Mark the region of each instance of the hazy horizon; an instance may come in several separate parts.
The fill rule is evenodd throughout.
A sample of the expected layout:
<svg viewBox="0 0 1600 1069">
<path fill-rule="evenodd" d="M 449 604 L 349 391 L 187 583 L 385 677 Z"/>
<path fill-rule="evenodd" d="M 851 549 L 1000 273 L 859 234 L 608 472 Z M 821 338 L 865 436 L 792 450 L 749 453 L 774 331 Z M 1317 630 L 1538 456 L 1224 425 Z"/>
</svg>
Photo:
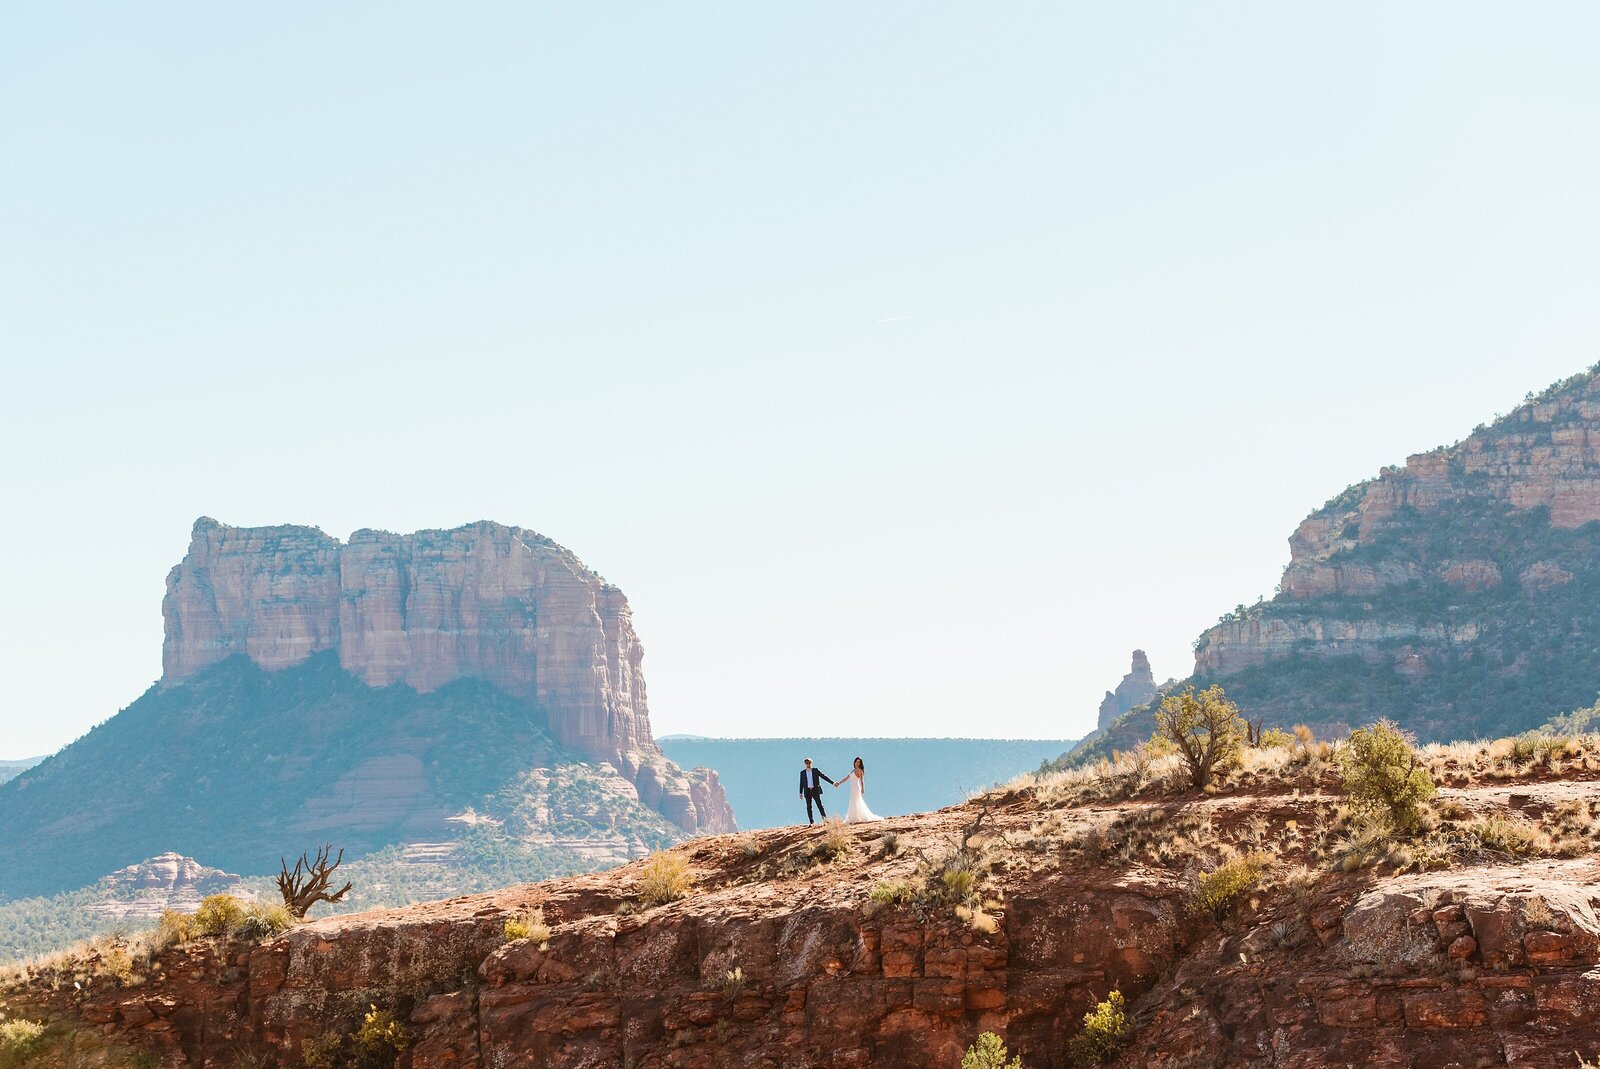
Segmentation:
<svg viewBox="0 0 1600 1069">
<path fill-rule="evenodd" d="M 162 581 L 186 550 L 193 520 L 407 531 L 493 519 L 551 536 L 627 592 L 642 645 L 657 735 L 1064 738 L 1082 736 L 1139 647 L 1160 680 L 1192 671 L 1191 641 L 1226 610 L 1274 590 L 1298 521 L 1344 487 L 1445 442 L 1598 359 L 1600 69 L 1590 55 L 1600 11 L 1584 5 L 1247 5 L 758 7 L 696 3 L 611 9 L 487 6 L 446 16 L 419 5 L 19 9 L 0 44 L 0 170 L 0 385 L 4 386 L 0 647 L 0 757 L 51 752 L 136 699 L 160 675 Z"/>
</svg>

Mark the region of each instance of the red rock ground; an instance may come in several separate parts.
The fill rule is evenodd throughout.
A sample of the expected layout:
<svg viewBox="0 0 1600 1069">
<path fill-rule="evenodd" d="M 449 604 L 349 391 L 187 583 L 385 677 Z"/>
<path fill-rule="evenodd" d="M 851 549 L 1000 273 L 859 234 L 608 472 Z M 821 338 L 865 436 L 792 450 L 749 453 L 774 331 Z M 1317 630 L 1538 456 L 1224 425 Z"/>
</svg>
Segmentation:
<svg viewBox="0 0 1600 1069">
<path fill-rule="evenodd" d="M 871 906 L 868 892 L 883 880 L 917 879 L 919 858 L 948 854 L 981 810 L 974 804 L 846 831 L 838 859 L 810 857 L 826 832 L 802 828 L 694 839 L 683 847 L 698 884 L 684 900 L 630 912 L 642 866 L 401 909 L 315 921 L 261 945 L 195 943 L 166 952 L 148 977 L 122 988 L 93 979 L 82 992 L 43 969 L 5 993 L 15 1011 L 80 1021 L 148 1048 L 169 1066 L 232 1066 L 246 1052 L 262 1065 L 296 1066 L 303 1039 L 353 1027 L 370 1004 L 396 1011 L 411 1032 L 399 1069 L 697 1069 L 711 1066 L 953 1069 L 981 1030 L 997 1031 L 1030 1069 L 1062 1068 L 1084 1013 L 1113 988 L 1125 993 L 1139 1031 L 1117 1066 L 1572 1066 L 1600 1050 L 1600 890 L 1595 856 L 1462 859 L 1443 870 L 1395 875 L 1383 867 L 1338 873 L 1323 853 L 1336 817 L 1331 774 L 1294 783 L 1260 782 L 1221 792 L 1066 805 L 1027 789 L 995 798 L 980 830 L 994 931 L 978 930 L 946 904 Z M 1600 780 L 1545 780 L 1450 791 L 1462 817 L 1500 812 L 1545 819 L 1563 800 L 1600 801 Z M 1266 850 L 1274 858 L 1264 883 L 1215 921 L 1189 910 L 1194 873 L 1220 850 Z M 504 939 L 506 919 L 537 906 L 552 929 L 547 945 Z M 899 835 L 898 852 L 883 850 L 885 832 Z"/>
</svg>

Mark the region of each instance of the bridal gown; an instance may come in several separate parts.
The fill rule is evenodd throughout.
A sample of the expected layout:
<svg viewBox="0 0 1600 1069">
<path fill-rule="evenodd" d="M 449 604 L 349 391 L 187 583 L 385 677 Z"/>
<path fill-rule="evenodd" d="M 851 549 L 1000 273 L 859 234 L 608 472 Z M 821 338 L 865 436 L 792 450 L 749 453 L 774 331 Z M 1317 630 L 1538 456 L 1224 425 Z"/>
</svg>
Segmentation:
<svg viewBox="0 0 1600 1069">
<path fill-rule="evenodd" d="M 844 819 L 846 823 L 858 823 L 876 821 L 881 819 L 878 815 L 872 812 L 865 801 L 862 778 L 853 774 L 848 777 L 850 785 L 850 803 Z"/>
</svg>

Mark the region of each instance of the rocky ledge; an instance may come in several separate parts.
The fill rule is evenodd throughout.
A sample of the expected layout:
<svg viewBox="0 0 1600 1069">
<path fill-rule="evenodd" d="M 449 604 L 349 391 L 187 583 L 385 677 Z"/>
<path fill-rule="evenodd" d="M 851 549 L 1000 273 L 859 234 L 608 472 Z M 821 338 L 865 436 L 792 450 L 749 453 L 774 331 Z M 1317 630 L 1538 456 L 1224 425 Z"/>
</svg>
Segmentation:
<svg viewBox="0 0 1600 1069">
<path fill-rule="evenodd" d="M 1593 842 L 1600 788 L 1587 757 L 1563 778 L 1525 768 L 1492 785 L 1449 788 L 1440 806 L 1463 826 L 1564 827 L 1561 850 L 1403 857 L 1365 867 L 1334 864 L 1342 821 L 1334 773 L 1311 766 L 1297 776 L 1243 775 L 1214 795 L 1177 790 L 1144 794 L 1044 781 L 953 809 L 855 828 L 795 829 L 697 839 L 676 849 L 694 883 L 682 899 L 650 908 L 642 897 L 646 865 L 403 909 L 315 921 L 264 943 L 195 943 L 169 949 L 136 987 L 95 980 L 79 991 L 40 968 L 5 991 L 13 1011 L 96 1025 L 107 1037 L 147 1047 L 171 1067 L 225 1065 L 245 1055 L 264 1065 L 296 1066 L 304 1041 L 351 1030 L 370 1006 L 394 1011 L 410 1036 L 399 1069 L 576 1069 L 580 1067 L 862 1067 L 954 1069 L 980 1031 L 997 1031 L 1029 1069 L 1063 1068 L 1084 1013 L 1114 989 L 1125 994 L 1136 1033 L 1119 1066 L 1564 1066 L 1600 1051 L 1600 927 Z M 1244 856 L 1264 859 L 1265 876 L 1217 910 L 1196 904 L 1197 873 Z M 929 893 L 928 866 L 960 852 L 971 856 L 977 884 L 966 908 Z M 550 930 L 508 942 L 505 922 L 537 910 Z"/>
</svg>

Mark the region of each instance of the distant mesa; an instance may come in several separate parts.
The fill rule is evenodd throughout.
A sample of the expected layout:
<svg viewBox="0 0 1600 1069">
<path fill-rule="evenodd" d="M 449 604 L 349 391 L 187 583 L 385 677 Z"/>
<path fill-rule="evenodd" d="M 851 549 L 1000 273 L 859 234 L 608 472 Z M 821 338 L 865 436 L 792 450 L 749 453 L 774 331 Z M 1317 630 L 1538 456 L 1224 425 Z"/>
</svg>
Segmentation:
<svg viewBox="0 0 1600 1069">
<path fill-rule="evenodd" d="M 311 526 L 232 527 L 204 517 L 195 523 L 188 552 L 167 577 L 162 679 L 136 702 L 61 752 L 0 787 L 0 856 L 22 856 L 34 843 L 49 842 L 36 863 L 0 870 L 0 896 L 49 894 L 82 886 L 131 860 L 172 849 L 253 875 L 276 870 L 277 858 L 328 840 L 362 853 L 419 844 L 473 871 L 534 877 L 614 864 L 691 834 L 733 831 L 736 819 L 714 770 L 683 770 L 664 755 L 652 737 L 639 642 L 626 596 L 562 546 L 531 530 L 489 522 L 403 534 L 361 529 L 346 544 Z"/>
</svg>

